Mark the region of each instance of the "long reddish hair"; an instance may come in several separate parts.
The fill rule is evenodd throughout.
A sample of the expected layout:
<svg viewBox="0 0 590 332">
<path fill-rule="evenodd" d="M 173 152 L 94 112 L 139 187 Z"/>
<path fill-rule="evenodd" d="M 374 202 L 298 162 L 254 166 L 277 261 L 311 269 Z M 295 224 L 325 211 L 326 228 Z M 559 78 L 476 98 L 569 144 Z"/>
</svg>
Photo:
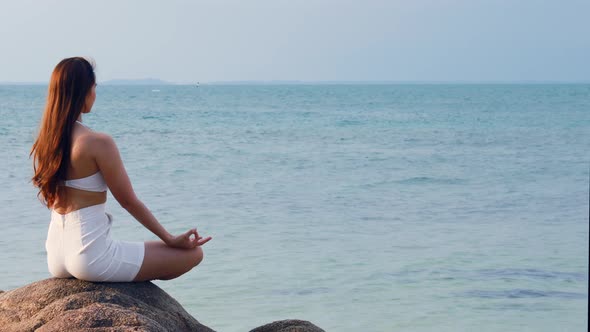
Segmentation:
<svg viewBox="0 0 590 332">
<path fill-rule="evenodd" d="M 60 184 L 65 178 L 70 159 L 72 131 L 76 121 L 86 106 L 86 99 L 95 83 L 94 65 L 84 58 L 78 57 L 63 59 L 54 69 L 49 83 L 47 100 L 39 131 L 38 137 L 32 147 L 30 155 L 33 156 L 33 163 L 34 175 L 32 179 L 33 184 L 39 189 L 38 196 L 45 206 L 51 208 L 64 188 Z"/>
</svg>

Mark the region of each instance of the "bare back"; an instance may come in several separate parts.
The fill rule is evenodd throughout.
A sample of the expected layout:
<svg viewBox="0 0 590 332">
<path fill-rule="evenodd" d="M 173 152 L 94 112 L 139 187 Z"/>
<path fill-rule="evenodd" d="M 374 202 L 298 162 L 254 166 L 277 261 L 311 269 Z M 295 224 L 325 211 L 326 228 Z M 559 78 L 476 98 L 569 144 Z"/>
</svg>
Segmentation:
<svg viewBox="0 0 590 332">
<path fill-rule="evenodd" d="M 66 176 L 67 180 L 84 178 L 100 171 L 92 151 L 93 141 L 97 139 L 97 133 L 77 123 L 72 133 L 72 141 L 70 159 Z M 107 198 L 106 192 L 94 192 L 67 187 L 63 187 L 65 188 L 63 197 L 59 196 L 52 208 L 58 213 L 64 214 L 90 206 L 105 203 Z"/>
</svg>

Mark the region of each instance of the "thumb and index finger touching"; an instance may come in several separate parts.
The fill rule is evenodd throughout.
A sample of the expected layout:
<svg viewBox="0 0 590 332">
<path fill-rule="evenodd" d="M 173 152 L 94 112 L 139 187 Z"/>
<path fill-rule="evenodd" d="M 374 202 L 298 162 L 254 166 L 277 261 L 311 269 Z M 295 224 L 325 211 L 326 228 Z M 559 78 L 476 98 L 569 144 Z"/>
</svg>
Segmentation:
<svg viewBox="0 0 590 332">
<path fill-rule="evenodd" d="M 194 246 L 198 246 L 202 245 L 206 243 L 213 238 L 209 237 L 205 238 L 203 238 L 199 235 L 196 228 L 193 228 L 188 231 L 184 234 L 185 238 L 189 240 Z M 191 238 L 191 235 L 194 235 L 194 238 Z"/>
</svg>

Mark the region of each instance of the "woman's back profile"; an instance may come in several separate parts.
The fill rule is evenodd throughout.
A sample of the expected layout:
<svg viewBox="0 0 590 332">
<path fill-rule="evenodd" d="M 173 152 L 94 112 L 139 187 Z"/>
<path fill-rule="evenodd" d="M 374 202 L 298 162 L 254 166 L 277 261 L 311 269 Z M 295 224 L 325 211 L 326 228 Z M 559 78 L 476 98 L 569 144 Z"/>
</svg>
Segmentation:
<svg viewBox="0 0 590 332">
<path fill-rule="evenodd" d="M 172 279 L 184 274 L 202 261 L 203 253 L 201 246 L 212 238 L 201 238 L 194 228 L 178 236 L 170 235 L 135 194 L 114 140 L 108 135 L 91 130 L 82 123 L 82 115 L 90 112 L 96 97 L 96 82 L 93 65 L 84 58 L 75 57 L 62 60 L 53 71 L 48 90 L 47 102 L 37 138 L 31 150 L 34 161 L 33 184 L 40 189 L 38 195 L 51 211 L 51 217 L 46 244 L 49 272 L 60 279 L 72 277 L 90 281 L 141 281 L 157 279 Z M 136 219 L 163 241 L 129 242 L 114 240 L 109 236 L 113 218 L 105 210 L 108 188 L 116 200 Z"/>
</svg>

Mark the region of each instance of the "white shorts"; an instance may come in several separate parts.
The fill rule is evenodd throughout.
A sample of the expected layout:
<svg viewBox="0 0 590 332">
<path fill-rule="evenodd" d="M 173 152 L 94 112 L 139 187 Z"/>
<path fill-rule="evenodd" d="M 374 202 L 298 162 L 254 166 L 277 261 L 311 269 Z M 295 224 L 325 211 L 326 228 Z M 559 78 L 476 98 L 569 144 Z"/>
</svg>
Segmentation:
<svg viewBox="0 0 590 332">
<path fill-rule="evenodd" d="M 69 278 L 74 277 L 81 280 L 101 282 L 126 282 L 133 281 L 140 269 L 143 261 L 145 251 L 144 242 L 126 242 L 113 240 L 110 236 L 110 231 L 113 217 L 105 211 L 105 204 L 99 204 L 84 208 L 62 215 L 52 210 L 46 245 L 49 272 L 56 278 Z"/>
</svg>

